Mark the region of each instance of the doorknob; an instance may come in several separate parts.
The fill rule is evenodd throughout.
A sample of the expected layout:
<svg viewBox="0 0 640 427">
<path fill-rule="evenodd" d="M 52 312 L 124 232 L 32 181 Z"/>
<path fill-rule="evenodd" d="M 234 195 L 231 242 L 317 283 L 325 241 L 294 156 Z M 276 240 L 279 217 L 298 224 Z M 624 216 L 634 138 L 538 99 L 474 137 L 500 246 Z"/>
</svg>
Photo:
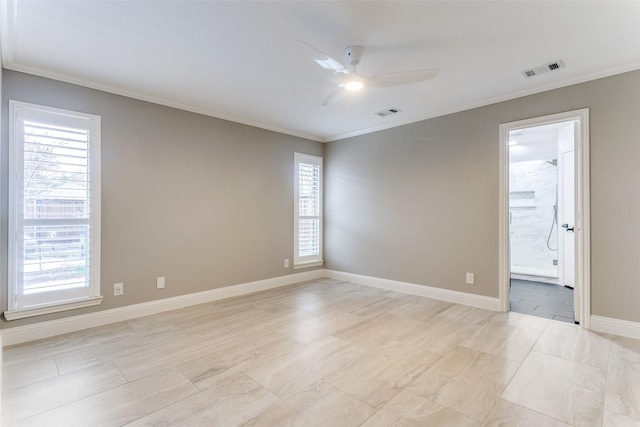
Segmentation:
<svg viewBox="0 0 640 427">
<path fill-rule="evenodd" d="M 566 224 L 562 224 L 561 227 L 565 228 L 567 232 L 568 231 L 574 232 L 574 227 L 569 227 L 569 225 L 565 223 Z"/>
</svg>

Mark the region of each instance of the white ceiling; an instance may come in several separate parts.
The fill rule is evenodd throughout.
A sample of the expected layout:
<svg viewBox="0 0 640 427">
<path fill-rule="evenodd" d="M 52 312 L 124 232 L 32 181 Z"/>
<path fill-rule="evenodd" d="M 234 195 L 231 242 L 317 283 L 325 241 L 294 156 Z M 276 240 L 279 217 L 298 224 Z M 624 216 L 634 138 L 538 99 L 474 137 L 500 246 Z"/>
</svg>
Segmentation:
<svg viewBox="0 0 640 427">
<path fill-rule="evenodd" d="M 114 1 L 4 0 L 3 5 L 1 44 L 4 67 L 138 98 L 320 141 L 328 141 L 374 131 L 591 79 L 640 68 L 640 2 L 586 1 L 560 2 L 517 1 L 509 2 L 396 2 L 322 2 Z M 437 77 L 429 81 L 391 88 L 370 88 L 326 107 L 320 104 L 336 88 L 337 76 L 315 64 L 313 52 L 298 41 L 309 43 L 341 61 L 343 48 L 352 44 L 366 47 L 358 72 L 369 74 L 437 67 L 441 69 Z M 556 60 L 564 60 L 565 68 L 525 80 L 520 71 Z M 382 118 L 373 113 L 395 106 L 402 113 Z"/>
</svg>

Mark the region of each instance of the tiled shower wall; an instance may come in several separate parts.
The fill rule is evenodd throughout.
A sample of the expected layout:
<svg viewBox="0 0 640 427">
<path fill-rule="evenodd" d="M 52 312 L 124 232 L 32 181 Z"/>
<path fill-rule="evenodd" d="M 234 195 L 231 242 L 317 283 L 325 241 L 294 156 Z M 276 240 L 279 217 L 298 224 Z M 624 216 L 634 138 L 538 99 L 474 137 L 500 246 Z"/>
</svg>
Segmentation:
<svg viewBox="0 0 640 427">
<path fill-rule="evenodd" d="M 511 273 L 558 278 L 558 268 L 553 261 L 558 259 L 558 239 L 557 224 L 554 225 L 549 245 L 554 250 L 550 250 L 547 246 L 547 240 L 554 216 L 554 206 L 556 202 L 557 167 L 544 160 L 535 160 L 510 163 L 509 183 L 510 189 L 510 237 Z"/>
</svg>

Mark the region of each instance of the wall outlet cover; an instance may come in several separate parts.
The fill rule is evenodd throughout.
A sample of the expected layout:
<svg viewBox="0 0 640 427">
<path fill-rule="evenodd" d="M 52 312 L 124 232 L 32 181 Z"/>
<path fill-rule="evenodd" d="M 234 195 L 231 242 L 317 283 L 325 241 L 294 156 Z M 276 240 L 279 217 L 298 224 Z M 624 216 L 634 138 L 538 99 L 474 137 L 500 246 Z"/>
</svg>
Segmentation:
<svg viewBox="0 0 640 427">
<path fill-rule="evenodd" d="M 114 296 L 122 296 L 123 294 L 123 287 L 124 287 L 123 283 L 115 283 L 114 286 Z"/>
</svg>

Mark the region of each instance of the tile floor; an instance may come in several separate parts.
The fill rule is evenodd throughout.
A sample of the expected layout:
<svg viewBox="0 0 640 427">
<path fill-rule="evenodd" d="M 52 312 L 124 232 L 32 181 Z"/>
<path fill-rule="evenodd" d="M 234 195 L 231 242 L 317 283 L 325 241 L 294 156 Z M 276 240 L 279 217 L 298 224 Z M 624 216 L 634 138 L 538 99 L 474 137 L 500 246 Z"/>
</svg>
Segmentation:
<svg viewBox="0 0 640 427">
<path fill-rule="evenodd" d="M 512 311 L 524 314 L 547 318 L 569 323 L 574 323 L 573 298 L 574 298 L 573 289 L 558 285 L 532 281 L 516 279 L 511 279 L 510 302 Z"/>
<path fill-rule="evenodd" d="M 325 279 L 101 327 L 4 349 L 2 363 L 2 426 L 306 426 L 573 426 L 640 426 L 640 341 L 588 332 L 575 325 L 514 313 L 499 313 Z"/>
</svg>

